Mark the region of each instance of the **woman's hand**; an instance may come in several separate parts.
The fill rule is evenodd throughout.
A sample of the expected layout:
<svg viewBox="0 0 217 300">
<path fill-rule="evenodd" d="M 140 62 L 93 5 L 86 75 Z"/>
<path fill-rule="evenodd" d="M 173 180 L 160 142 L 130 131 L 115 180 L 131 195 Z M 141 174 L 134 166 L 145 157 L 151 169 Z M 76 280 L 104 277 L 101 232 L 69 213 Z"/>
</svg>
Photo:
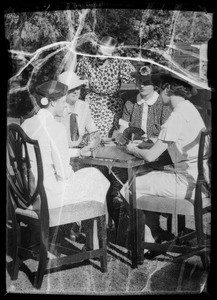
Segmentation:
<svg viewBox="0 0 217 300">
<path fill-rule="evenodd" d="M 131 142 L 130 141 L 126 147 L 127 152 L 131 153 L 135 153 L 135 150 L 139 148 L 136 146 L 139 146 Z"/>
<path fill-rule="evenodd" d="M 128 139 L 124 136 L 125 135 L 117 130 L 115 130 L 112 135 L 112 137 L 118 145 L 126 145 L 128 141 Z"/>
<path fill-rule="evenodd" d="M 78 146 L 80 143 L 81 139 L 76 140 L 78 141 L 71 141 L 69 144 L 69 148 L 73 148 Z"/>
</svg>

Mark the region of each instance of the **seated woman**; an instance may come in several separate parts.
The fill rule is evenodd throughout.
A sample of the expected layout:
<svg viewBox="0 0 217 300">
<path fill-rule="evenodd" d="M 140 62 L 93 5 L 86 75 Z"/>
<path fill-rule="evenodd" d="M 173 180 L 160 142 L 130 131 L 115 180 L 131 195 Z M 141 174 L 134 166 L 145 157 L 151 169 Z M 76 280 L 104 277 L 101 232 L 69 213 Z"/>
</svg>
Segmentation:
<svg viewBox="0 0 217 300">
<path fill-rule="evenodd" d="M 149 139 L 155 142 L 159 134 L 161 126 L 168 118 L 172 110 L 168 107 L 163 106 L 160 96 L 158 92 L 159 88 L 159 82 L 158 78 L 152 70 L 150 65 L 145 65 L 137 72 L 132 72 L 131 75 L 136 81 L 136 85 L 139 91 L 136 99 L 126 101 L 123 111 L 122 116 L 119 120 L 119 129 L 113 133 L 113 136 L 119 144 L 123 144 L 125 140 L 123 136 L 126 136 L 125 132 L 132 131 L 137 128 L 139 130 L 135 131 L 135 139 L 138 134 L 144 139 Z"/>
<path fill-rule="evenodd" d="M 44 175 L 44 185 L 47 197 L 49 210 L 50 209 L 79 202 L 86 202 L 92 200 L 98 201 L 106 204 L 105 199 L 110 183 L 100 171 L 95 168 L 90 167 L 74 172 L 70 164 L 67 133 L 65 126 L 54 119 L 57 116 L 61 117 L 66 106 L 66 97 L 68 89 L 66 85 L 56 81 L 48 81 L 36 87 L 36 91 L 38 96 L 38 103 L 41 109 L 32 117 L 25 120 L 21 126 L 28 136 L 33 139 L 38 140 L 41 152 Z M 32 163 L 33 168 L 32 169 L 34 175 L 36 176 L 36 165 L 34 168 L 34 160 Z M 31 151 L 30 153 L 30 160 L 31 158 Z"/>
<path fill-rule="evenodd" d="M 124 145 L 132 136 L 134 134 L 135 139 L 148 140 L 152 142 L 156 141 L 161 129 L 161 125 L 165 123 L 171 113 L 171 108 L 163 106 L 160 95 L 157 90 L 159 89 L 159 83 L 158 76 L 155 76 L 150 64 L 141 67 L 139 71 L 131 73 L 131 76 L 135 78 L 137 87 L 139 92 L 135 100 L 128 100 L 125 104 L 122 116 L 123 117 L 119 120 L 120 128 L 113 133 L 113 137 L 118 145 Z M 109 193 L 110 196 L 108 205 L 113 207 L 109 209 L 115 222 L 117 227 L 119 220 L 120 207 L 123 201 L 119 193 L 122 186 L 120 182 L 111 174 L 111 185 Z M 152 164 L 152 168 L 162 168 L 163 165 L 168 165 L 172 163 L 171 159 L 167 152 L 165 152 L 160 161 Z M 113 168 L 113 172 L 122 182 L 126 182 L 128 176 L 126 169 L 117 168 Z"/>
<path fill-rule="evenodd" d="M 192 86 L 188 83 L 181 80 L 174 75 L 161 75 L 162 87 L 161 97 L 164 105 L 171 107 L 172 112 L 169 118 L 162 126 L 157 140 L 151 149 L 140 149 L 130 142 L 126 147 L 128 152 L 149 162 L 156 160 L 166 149 L 168 151 L 174 165 L 174 171 L 159 171 L 155 170 L 136 177 L 136 187 L 137 199 L 146 195 L 153 195 L 165 197 L 190 199 L 194 197 L 195 185 L 198 173 L 197 165 L 200 131 L 206 127 L 200 114 L 193 104 L 188 100 L 192 94 Z M 145 238 L 146 242 L 160 241 L 169 239 L 166 232 L 161 229 L 159 222 L 159 214 L 144 211 L 146 219 Z M 139 209 L 139 200 L 136 205 Z M 208 166 L 206 172 L 208 179 Z M 122 194 L 124 189 L 123 187 Z"/>
<path fill-rule="evenodd" d="M 67 108 L 63 116 L 59 117 L 56 117 L 57 120 L 64 124 L 67 130 L 69 145 L 69 147 L 77 147 L 81 142 L 84 135 L 92 133 L 95 135 L 99 136 L 99 133 L 97 132 L 97 128 L 91 115 L 88 103 L 84 101 L 79 99 L 80 95 L 80 90 L 82 86 L 86 83 L 86 80 L 80 80 L 78 76 L 74 72 L 70 71 L 67 71 L 60 74 L 58 78 L 58 81 L 68 86 L 68 91 L 66 100 L 67 104 Z"/>
</svg>

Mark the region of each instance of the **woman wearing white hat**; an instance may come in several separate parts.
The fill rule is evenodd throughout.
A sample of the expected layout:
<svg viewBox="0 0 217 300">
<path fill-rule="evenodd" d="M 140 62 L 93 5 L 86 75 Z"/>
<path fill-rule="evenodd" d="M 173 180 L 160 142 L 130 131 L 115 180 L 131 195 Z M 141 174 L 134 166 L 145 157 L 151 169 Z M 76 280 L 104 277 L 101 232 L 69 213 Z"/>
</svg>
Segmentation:
<svg viewBox="0 0 217 300">
<path fill-rule="evenodd" d="M 91 133 L 95 132 L 97 135 L 97 128 L 92 118 L 88 103 L 84 101 L 79 99 L 80 97 L 80 92 L 81 86 L 87 82 L 86 80 L 82 80 L 72 71 L 67 71 L 60 74 L 58 78 L 58 81 L 68 86 L 68 91 L 66 100 L 67 104 L 67 108 L 63 116 L 57 119 L 59 121 L 64 124 L 67 130 L 68 139 L 69 147 L 75 147 L 79 145 L 81 141 L 83 136 L 87 133 Z"/>
<path fill-rule="evenodd" d="M 128 60 L 122 60 L 115 58 L 111 58 L 116 48 L 117 42 L 114 38 L 107 36 L 102 39 L 96 48 L 96 57 L 89 57 L 83 56 L 78 63 L 76 73 L 83 78 L 88 79 L 89 85 L 89 91 L 84 100 L 89 103 L 91 113 L 96 125 L 99 130 L 102 137 L 111 137 L 114 130 L 118 125 L 118 122 L 122 114 L 123 106 L 123 101 L 119 94 L 121 83 L 125 83 L 134 82 L 134 78 L 129 74 L 136 70 Z"/>
</svg>

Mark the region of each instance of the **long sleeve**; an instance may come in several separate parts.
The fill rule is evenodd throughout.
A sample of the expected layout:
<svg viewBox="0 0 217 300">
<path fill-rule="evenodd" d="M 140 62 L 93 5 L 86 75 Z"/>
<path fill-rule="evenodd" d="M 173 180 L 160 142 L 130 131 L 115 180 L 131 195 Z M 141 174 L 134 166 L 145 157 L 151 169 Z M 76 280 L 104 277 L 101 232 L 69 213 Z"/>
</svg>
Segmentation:
<svg viewBox="0 0 217 300">
<path fill-rule="evenodd" d="M 89 107 L 88 108 L 86 118 L 86 125 L 85 127 L 88 133 L 89 133 L 93 132 L 97 130 L 97 128 L 91 115 L 91 113 Z"/>
<path fill-rule="evenodd" d="M 53 161 L 54 167 L 56 174 L 57 178 L 61 180 L 64 180 L 69 178 L 72 172 L 72 169 L 70 165 L 70 160 L 68 146 L 68 140 L 67 133 L 65 128 L 63 124 L 58 124 L 58 130 L 54 128 L 51 133 L 50 142 L 51 140 L 51 154 Z"/>
<path fill-rule="evenodd" d="M 132 109 L 133 104 L 129 101 L 127 101 L 124 106 L 123 110 L 122 117 L 121 119 L 129 123 L 131 121 Z"/>
<path fill-rule="evenodd" d="M 135 83 L 135 79 L 130 75 L 131 72 L 135 72 L 135 69 L 133 65 L 127 60 L 120 60 L 120 78 L 122 83 L 128 83 L 132 82 Z"/>
</svg>

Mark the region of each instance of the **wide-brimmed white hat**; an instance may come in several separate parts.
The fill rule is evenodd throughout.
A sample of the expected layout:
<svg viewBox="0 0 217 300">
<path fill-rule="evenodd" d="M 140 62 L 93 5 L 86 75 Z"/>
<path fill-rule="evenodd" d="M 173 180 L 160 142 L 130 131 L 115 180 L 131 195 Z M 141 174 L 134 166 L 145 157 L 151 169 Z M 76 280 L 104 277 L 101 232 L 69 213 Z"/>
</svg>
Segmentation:
<svg viewBox="0 0 217 300">
<path fill-rule="evenodd" d="M 58 76 L 58 81 L 68 86 L 68 90 L 74 89 L 82 85 L 87 83 L 87 80 L 81 80 L 78 76 L 77 74 L 72 71 L 66 71 L 62 73 Z"/>
</svg>

